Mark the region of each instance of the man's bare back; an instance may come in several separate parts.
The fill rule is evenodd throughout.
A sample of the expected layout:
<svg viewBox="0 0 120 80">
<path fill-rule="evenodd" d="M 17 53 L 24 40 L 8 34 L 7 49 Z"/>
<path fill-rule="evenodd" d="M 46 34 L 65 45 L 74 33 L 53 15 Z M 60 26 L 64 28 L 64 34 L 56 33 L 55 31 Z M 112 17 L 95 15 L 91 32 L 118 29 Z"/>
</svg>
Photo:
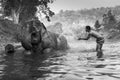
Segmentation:
<svg viewBox="0 0 120 80">
<path fill-rule="evenodd" d="M 91 30 L 91 32 L 88 32 L 88 36 L 93 37 L 97 39 L 103 39 L 104 37 L 100 34 L 98 32 Z"/>
</svg>

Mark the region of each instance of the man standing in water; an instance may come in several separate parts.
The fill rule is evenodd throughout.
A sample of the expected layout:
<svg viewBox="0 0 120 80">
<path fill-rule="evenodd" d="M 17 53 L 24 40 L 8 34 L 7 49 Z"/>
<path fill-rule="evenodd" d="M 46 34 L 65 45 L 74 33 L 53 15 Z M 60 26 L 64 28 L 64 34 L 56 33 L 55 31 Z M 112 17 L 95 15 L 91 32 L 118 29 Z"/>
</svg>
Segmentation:
<svg viewBox="0 0 120 80">
<path fill-rule="evenodd" d="M 104 37 L 99 33 L 97 31 L 91 30 L 91 27 L 90 26 L 86 26 L 86 28 L 85 29 L 88 34 L 89 35 L 85 38 L 78 38 L 78 40 L 87 40 L 91 37 L 97 38 L 96 39 L 97 47 L 96 45 L 97 57 L 100 58 L 101 58 L 103 54 L 102 52 L 102 48 L 104 41 Z"/>
</svg>

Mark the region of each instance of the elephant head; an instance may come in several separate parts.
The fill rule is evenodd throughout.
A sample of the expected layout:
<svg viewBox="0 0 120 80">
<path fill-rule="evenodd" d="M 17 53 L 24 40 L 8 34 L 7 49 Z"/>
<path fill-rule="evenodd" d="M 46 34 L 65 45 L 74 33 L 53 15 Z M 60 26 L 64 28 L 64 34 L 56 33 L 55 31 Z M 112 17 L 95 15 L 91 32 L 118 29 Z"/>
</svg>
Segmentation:
<svg viewBox="0 0 120 80">
<path fill-rule="evenodd" d="M 31 42 L 32 46 L 37 45 L 40 43 L 41 43 L 42 39 L 41 35 L 40 35 L 39 31 L 33 31 L 31 34 Z"/>
<path fill-rule="evenodd" d="M 29 31 L 30 35 L 28 41 L 29 39 L 29 42 L 30 46 L 31 44 L 31 50 L 33 51 L 37 51 L 38 50 L 39 51 L 43 48 L 41 47 L 42 41 L 42 33 L 40 32 L 44 32 L 43 28 L 43 24 L 38 20 L 34 19 L 36 20 L 32 20 L 28 22 L 27 21 L 29 28 L 30 33 Z"/>
</svg>

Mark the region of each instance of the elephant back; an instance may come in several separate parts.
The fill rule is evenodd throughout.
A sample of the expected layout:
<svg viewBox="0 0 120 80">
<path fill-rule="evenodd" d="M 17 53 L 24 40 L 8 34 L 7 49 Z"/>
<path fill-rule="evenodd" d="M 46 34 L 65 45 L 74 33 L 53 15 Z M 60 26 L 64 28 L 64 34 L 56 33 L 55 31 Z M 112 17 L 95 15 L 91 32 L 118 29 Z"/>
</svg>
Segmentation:
<svg viewBox="0 0 120 80">
<path fill-rule="evenodd" d="M 45 48 L 51 48 L 51 47 L 55 49 L 57 46 L 57 37 L 58 35 L 49 31 L 47 31 L 42 37 L 42 41 L 44 49 Z"/>
<path fill-rule="evenodd" d="M 58 44 L 57 43 L 58 49 L 63 50 L 65 50 L 69 48 L 67 40 L 63 35 L 61 37 L 61 35 L 57 38 Z"/>
</svg>

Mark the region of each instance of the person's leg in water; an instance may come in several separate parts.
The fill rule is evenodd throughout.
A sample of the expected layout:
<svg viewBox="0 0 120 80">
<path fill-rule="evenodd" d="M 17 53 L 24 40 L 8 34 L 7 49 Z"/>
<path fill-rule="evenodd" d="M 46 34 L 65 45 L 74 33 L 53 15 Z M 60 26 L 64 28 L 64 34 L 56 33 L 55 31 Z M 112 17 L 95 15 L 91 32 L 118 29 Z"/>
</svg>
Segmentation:
<svg viewBox="0 0 120 80">
<path fill-rule="evenodd" d="M 96 47 L 96 53 L 98 50 L 99 44 L 97 42 Z"/>
<path fill-rule="evenodd" d="M 99 44 L 101 45 L 100 48 L 101 52 L 102 51 L 103 43 Z"/>
<path fill-rule="evenodd" d="M 101 58 L 103 55 L 102 48 L 103 44 L 97 43 L 97 58 Z"/>
<path fill-rule="evenodd" d="M 102 48 L 104 41 L 102 42 L 97 42 L 96 49 L 97 52 L 99 48 L 101 51 L 102 49 Z"/>
</svg>

